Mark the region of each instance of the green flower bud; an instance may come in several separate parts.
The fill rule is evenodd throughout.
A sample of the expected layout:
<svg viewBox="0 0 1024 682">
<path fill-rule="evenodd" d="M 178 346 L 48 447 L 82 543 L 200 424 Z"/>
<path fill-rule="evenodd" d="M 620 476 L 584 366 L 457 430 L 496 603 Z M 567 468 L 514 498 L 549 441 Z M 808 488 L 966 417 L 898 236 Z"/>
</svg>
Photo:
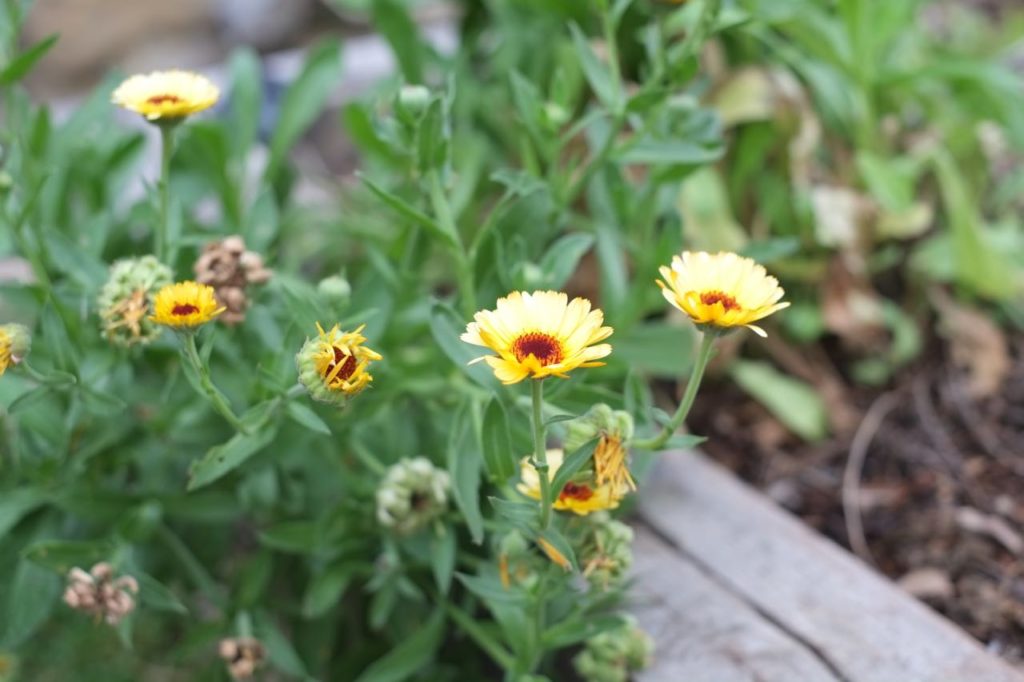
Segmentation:
<svg viewBox="0 0 1024 682">
<path fill-rule="evenodd" d="M 544 121 L 550 129 L 556 130 L 560 128 L 568 122 L 570 118 L 570 113 L 565 108 L 558 104 L 553 102 L 547 102 L 543 108 L 543 115 Z"/>
<path fill-rule="evenodd" d="M 567 453 L 574 451 L 593 439 L 605 434 L 614 436 L 625 444 L 634 436 L 634 422 L 632 416 L 627 412 L 620 410 L 613 410 L 608 405 L 601 403 L 593 406 L 585 415 L 568 423 L 564 448 Z"/>
<path fill-rule="evenodd" d="M 603 512 L 589 516 L 592 527 L 590 533 L 577 554 L 583 569 L 583 573 L 592 587 L 604 590 L 619 584 L 623 581 L 632 565 L 633 559 L 632 545 L 634 537 L 633 531 L 628 525 L 612 519 L 607 513 Z"/>
<path fill-rule="evenodd" d="M 425 113 L 431 102 L 432 95 L 429 89 L 421 85 L 405 85 L 400 90 L 396 99 L 396 110 L 400 117 L 409 123 L 415 122 Z"/>
<path fill-rule="evenodd" d="M 0 169 L 0 195 L 4 194 L 10 190 L 13 185 L 13 179 L 11 175 L 6 171 Z"/>
<path fill-rule="evenodd" d="M 12 323 L 0 326 L 0 375 L 1 377 L 9 366 L 19 364 L 29 352 L 31 337 L 28 329 L 22 325 Z"/>
<path fill-rule="evenodd" d="M 622 625 L 594 636 L 587 640 L 583 651 L 573 659 L 574 666 L 581 677 L 588 682 L 628 682 L 632 673 L 644 669 L 649 665 L 653 655 L 654 645 L 653 641 L 637 624 L 632 616 L 622 615 Z"/>
<path fill-rule="evenodd" d="M 172 270 L 151 255 L 135 258 L 119 260 L 110 267 L 109 276 L 100 293 L 98 300 L 100 317 L 103 321 L 102 336 L 115 345 L 125 347 L 152 342 L 160 334 L 160 328 L 148 318 L 152 313 L 153 297 L 157 291 L 173 282 Z"/>
<path fill-rule="evenodd" d="M 350 301 L 352 288 L 346 277 L 335 275 L 322 279 L 319 283 L 317 288 L 320 296 L 327 302 L 338 309 L 346 307 Z"/>
<path fill-rule="evenodd" d="M 448 509 L 448 495 L 450 488 L 450 478 L 448 473 L 437 468 L 425 457 L 404 459 L 389 468 L 378 488 L 376 495 L 378 522 L 402 535 L 413 534 L 443 514 Z"/>
</svg>

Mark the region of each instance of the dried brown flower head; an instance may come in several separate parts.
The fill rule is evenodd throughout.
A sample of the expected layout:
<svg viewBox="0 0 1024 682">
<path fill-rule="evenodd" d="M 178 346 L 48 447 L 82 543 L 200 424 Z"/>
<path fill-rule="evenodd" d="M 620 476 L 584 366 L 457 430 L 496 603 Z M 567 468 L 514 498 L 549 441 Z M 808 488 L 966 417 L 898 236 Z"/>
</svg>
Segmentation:
<svg viewBox="0 0 1024 682">
<path fill-rule="evenodd" d="M 241 680 L 250 679 L 258 668 L 263 665 L 266 655 L 265 648 L 259 640 L 251 637 L 224 638 L 219 644 L 218 651 L 219 655 L 227 664 L 229 673 L 234 680 Z"/>
<path fill-rule="evenodd" d="M 134 577 L 128 575 L 115 578 L 113 567 L 108 563 L 102 562 L 93 566 L 89 572 L 77 567 L 71 569 L 68 575 L 68 583 L 63 598 L 66 604 L 72 608 L 93 615 L 97 621 L 102 620 L 113 626 L 117 624 L 135 609 L 135 596 L 139 591 L 138 583 Z"/>
<path fill-rule="evenodd" d="M 242 236 L 233 235 L 221 240 L 208 243 L 194 265 L 197 282 L 213 286 L 218 302 L 227 309 L 219 319 L 227 324 L 234 325 L 244 321 L 249 302 L 247 295 L 247 287 L 252 284 L 263 284 L 271 278 L 272 272 L 265 267 L 261 255 L 247 250 Z"/>
</svg>

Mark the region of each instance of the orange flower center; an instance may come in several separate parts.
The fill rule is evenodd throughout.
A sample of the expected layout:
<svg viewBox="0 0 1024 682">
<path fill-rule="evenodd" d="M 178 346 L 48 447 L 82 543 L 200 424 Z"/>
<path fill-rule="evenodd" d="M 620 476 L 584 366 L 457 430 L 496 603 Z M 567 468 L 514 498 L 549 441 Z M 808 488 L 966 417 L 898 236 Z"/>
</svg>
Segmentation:
<svg viewBox="0 0 1024 682">
<path fill-rule="evenodd" d="M 532 355 L 544 366 L 555 364 L 562 361 L 563 357 L 562 347 L 558 340 L 549 334 L 537 332 L 531 332 L 516 338 L 512 345 L 512 350 L 516 358 L 521 362 Z"/>
<path fill-rule="evenodd" d="M 700 294 L 700 299 L 703 304 L 710 306 L 716 304 L 721 304 L 725 311 L 736 310 L 740 310 L 741 307 L 734 297 L 719 291 L 705 292 Z"/>
<path fill-rule="evenodd" d="M 180 316 L 184 316 L 193 314 L 199 312 L 199 308 L 192 304 L 187 303 L 183 304 L 176 304 L 171 311 L 173 315 Z"/>
<path fill-rule="evenodd" d="M 177 103 L 182 100 L 179 96 L 172 94 L 161 94 L 149 97 L 146 101 L 150 104 L 157 105 L 168 103 Z"/>
<path fill-rule="evenodd" d="M 356 358 L 352 355 L 346 355 L 338 346 L 333 346 L 334 362 L 327 367 L 327 376 L 334 376 L 336 381 L 344 381 L 349 379 L 355 371 L 357 364 Z M 340 365 L 340 369 L 335 373 L 336 368 Z"/>
<path fill-rule="evenodd" d="M 559 500 L 571 499 L 584 502 L 590 499 L 594 493 L 592 489 L 585 485 L 574 484 L 570 482 L 565 485 L 559 496 Z"/>
</svg>

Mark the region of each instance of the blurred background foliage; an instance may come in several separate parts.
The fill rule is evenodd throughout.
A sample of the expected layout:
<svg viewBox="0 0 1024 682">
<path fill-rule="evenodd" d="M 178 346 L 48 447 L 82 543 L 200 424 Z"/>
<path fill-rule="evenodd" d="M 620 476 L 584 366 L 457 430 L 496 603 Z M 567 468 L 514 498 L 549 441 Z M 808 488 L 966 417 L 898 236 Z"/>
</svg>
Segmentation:
<svg viewBox="0 0 1024 682">
<path fill-rule="evenodd" d="M 183 127 L 172 170 L 174 269 L 184 279 L 204 242 L 237 233 L 276 270 L 242 326 L 201 337 L 217 382 L 234 404 L 275 415 L 253 436 L 238 438 L 192 393 L 170 336 L 144 350 L 114 351 L 100 338 L 94 304 L 112 260 L 146 252 L 154 219 L 152 137 L 109 105 L 115 75 L 70 109 L 38 105 L 21 83 L 56 40 L 18 41 L 29 2 L 6 0 L 0 24 L 0 256 L 11 275 L 0 279 L 0 316 L 34 328 L 32 362 L 46 381 L 11 372 L 0 381 L 0 614 L 0 646 L 17 657 L 25 679 L 190 679 L 222 679 L 212 645 L 245 613 L 281 678 L 386 680 L 486 678 L 495 665 L 457 630 L 441 630 L 440 590 L 523 660 L 573 645 L 597 631 L 612 599 L 557 597 L 546 608 L 569 625 L 538 634 L 502 600 L 488 548 L 472 544 L 505 520 L 480 496 L 495 460 L 483 458 L 487 433 L 506 428 L 509 453 L 531 449 L 520 391 L 502 391 L 456 337 L 472 313 L 512 289 L 559 288 L 594 299 L 616 330 L 609 366 L 560 384 L 549 396 L 556 413 L 580 414 L 597 400 L 634 412 L 648 433 L 691 362 L 691 330 L 669 315 L 652 279 L 679 249 L 734 250 L 762 261 L 781 280 L 793 305 L 771 328 L 768 350 L 744 354 L 736 336 L 725 353 L 729 377 L 800 439 L 811 443 L 851 428 L 851 411 L 786 345 L 835 357 L 845 383 L 883 388 L 921 357 L 941 332 L 953 343 L 990 350 L 1001 332 L 1022 326 L 1024 94 L 1019 73 L 1024 12 L 1010 9 L 997 24 L 969 4 L 915 0 L 693 0 L 680 4 L 652 0 L 461 2 L 447 8 L 458 29 L 458 49 L 446 51 L 424 37 L 423 2 L 331 0 L 349 35 L 375 29 L 392 47 L 400 71 L 336 108 L 344 39 L 319 34 L 290 83 L 268 79 L 258 52 L 241 47 L 226 61 L 226 94 L 216 114 Z M 319 320 L 368 325 L 366 334 L 385 357 L 373 387 L 344 412 L 279 399 L 295 381 L 294 354 Z M 396 541 L 374 525 L 371 459 L 386 464 L 423 454 L 452 473 L 458 512 L 445 518 L 446 533 Z M 62 571 L 107 557 L 141 578 L 144 617 L 120 626 L 121 643 L 58 604 Z M 992 350 L 966 361 L 979 391 L 992 390 Z M 323 294 L 313 282 L 340 273 L 352 284 L 347 301 Z"/>
</svg>

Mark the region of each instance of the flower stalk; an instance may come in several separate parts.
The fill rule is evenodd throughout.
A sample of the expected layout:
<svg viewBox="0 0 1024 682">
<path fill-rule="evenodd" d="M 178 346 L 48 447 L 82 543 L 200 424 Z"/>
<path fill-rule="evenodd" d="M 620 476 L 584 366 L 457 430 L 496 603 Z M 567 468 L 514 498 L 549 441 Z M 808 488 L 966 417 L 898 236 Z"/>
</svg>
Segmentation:
<svg viewBox="0 0 1024 682">
<path fill-rule="evenodd" d="M 714 352 L 714 344 L 717 334 L 712 331 L 706 331 L 702 333 L 696 360 L 694 364 L 682 399 L 675 413 L 671 419 L 656 436 L 646 439 L 637 440 L 632 443 L 634 448 L 648 450 L 660 450 L 675 432 L 684 422 L 694 402 L 706 368 Z"/>
<path fill-rule="evenodd" d="M 536 379 L 531 382 L 532 394 L 532 428 L 534 444 L 534 466 L 539 476 L 541 509 L 540 514 L 540 523 L 541 529 L 546 529 L 550 522 L 551 510 L 553 503 L 546 449 L 546 431 L 542 416 L 543 402 L 543 379 Z"/>
<path fill-rule="evenodd" d="M 183 354 L 198 376 L 202 389 L 212 405 L 237 431 L 243 434 L 248 434 L 248 429 L 235 414 L 229 405 L 226 399 L 213 383 L 210 374 L 209 369 L 198 352 L 195 341 L 195 334 L 187 331 L 183 336 Z"/>
<path fill-rule="evenodd" d="M 178 121 L 177 119 L 166 119 L 157 124 L 161 137 L 161 172 L 159 182 L 159 208 L 160 214 L 154 237 L 154 252 L 158 261 L 166 263 L 168 258 L 168 240 L 170 209 L 169 184 L 170 172 L 170 163 L 173 152 L 174 134 Z"/>
</svg>

